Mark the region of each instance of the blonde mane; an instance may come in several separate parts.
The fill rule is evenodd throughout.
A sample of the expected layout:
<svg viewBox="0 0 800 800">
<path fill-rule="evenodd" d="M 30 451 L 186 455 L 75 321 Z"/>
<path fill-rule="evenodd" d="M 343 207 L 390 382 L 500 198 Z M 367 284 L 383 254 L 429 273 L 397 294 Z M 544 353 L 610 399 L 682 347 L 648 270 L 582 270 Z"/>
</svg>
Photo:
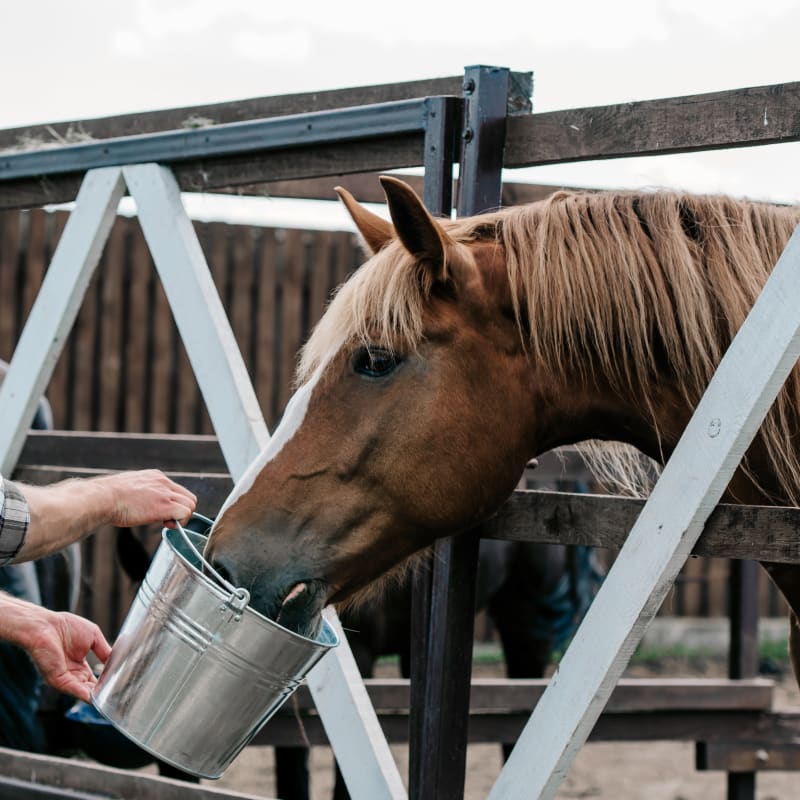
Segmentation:
<svg viewBox="0 0 800 800">
<path fill-rule="evenodd" d="M 651 389 L 667 375 L 682 398 L 694 408 L 724 352 L 743 321 L 800 218 L 799 208 L 771 206 L 718 196 L 698 196 L 668 192 L 638 193 L 615 192 L 581 193 L 558 192 L 544 201 L 462 220 L 441 222 L 452 236 L 462 242 L 496 238 L 503 246 L 518 319 L 529 332 L 529 357 L 556 381 L 567 372 L 589 381 L 600 375 L 616 392 L 645 401 Z M 412 349 L 422 338 L 426 297 L 414 259 L 395 241 L 367 261 L 339 291 L 303 351 L 297 377 L 303 382 L 316 366 L 349 341 L 378 339 L 386 345 Z M 762 427 L 760 434 L 782 494 L 775 500 L 797 504 L 800 497 L 800 463 L 795 449 L 800 401 L 800 377 L 796 368 Z"/>
</svg>

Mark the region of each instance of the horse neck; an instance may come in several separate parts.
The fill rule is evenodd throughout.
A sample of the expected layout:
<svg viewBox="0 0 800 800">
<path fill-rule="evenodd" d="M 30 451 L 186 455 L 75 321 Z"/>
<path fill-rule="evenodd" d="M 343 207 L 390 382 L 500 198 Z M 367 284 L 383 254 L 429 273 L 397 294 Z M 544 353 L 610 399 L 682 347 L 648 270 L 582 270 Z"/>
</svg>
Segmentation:
<svg viewBox="0 0 800 800">
<path fill-rule="evenodd" d="M 657 463 L 664 465 L 672 454 L 693 412 L 692 407 L 681 398 L 679 393 L 665 377 L 657 391 L 652 391 L 649 397 L 623 397 L 608 386 L 596 381 L 591 389 L 576 383 L 569 392 L 573 399 L 566 408 L 568 412 L 552 420 L 551 432 L 556 442 L 549 442 L 546 449 L 592 440 L 623 443 L 634 447 Z M 757 438 L 748 450 L 746 468 L 740 466 L 723 496 L 723 502 L 772 505 L 785 504 L 784 493 L 762 440 Z"/>
</svg>

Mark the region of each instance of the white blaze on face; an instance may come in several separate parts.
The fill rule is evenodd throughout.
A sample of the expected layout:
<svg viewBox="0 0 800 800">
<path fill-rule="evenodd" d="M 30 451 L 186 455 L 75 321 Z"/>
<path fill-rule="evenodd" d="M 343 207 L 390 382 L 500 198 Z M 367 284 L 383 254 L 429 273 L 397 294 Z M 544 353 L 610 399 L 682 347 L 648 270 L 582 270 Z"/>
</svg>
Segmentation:
<svg viewBox="0 0 800 800">
<path fill-rule="evenodd" d="M 265 448 L 251 464 L 236 483 L 231 493 L 225 501 L 216 519 L 215 525 L 223 516 L 226 510 L 231 506 L 244 494 L 250 490 L 256 478 L 267 464 L 279 454 L 287 442 L 289 442 L 302 425 L 312 393 L 322 374 L 329 359 L 316 369 L 312 376 L 292 397 L 288 403 L 278 428 L 274 432 Z"/>
</svg>

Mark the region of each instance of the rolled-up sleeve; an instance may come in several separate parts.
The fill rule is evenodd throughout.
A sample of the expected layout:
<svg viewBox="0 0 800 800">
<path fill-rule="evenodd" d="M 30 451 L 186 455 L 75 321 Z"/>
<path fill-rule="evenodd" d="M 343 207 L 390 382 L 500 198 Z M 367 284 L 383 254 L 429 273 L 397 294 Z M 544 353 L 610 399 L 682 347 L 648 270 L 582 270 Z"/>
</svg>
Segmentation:
<svg viewBox="0 0 800 800">
<path fill-rule="evenodd" d="M 14 558 L 22 547 L 29 526 L 30 518 L 28 505 L 24 497 L 16 485 L 0 476 L 0 565 L 6 564 Z"/>
</svg>

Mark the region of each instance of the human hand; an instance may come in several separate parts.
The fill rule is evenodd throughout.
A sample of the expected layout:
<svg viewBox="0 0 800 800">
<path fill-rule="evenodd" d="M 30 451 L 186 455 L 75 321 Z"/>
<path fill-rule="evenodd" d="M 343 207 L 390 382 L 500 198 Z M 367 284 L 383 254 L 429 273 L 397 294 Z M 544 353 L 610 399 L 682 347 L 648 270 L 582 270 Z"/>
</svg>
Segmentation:
<svg viewBox="0 0 800 800">
<path fill-rule="evenodd" d="M 112 493 L 111 515 L 108 523 L 121 527 L 143 525 L 153 523 L 164 523 L 172 527 L 175 519 L 184 522 L 188 521 L 197 504 L 197 497 L 184 487 L 174 482 L 158 469 L 123 472 L 99 478 Z"/>
<path fill-rule="evenodd" d="M 98 626 L 82 617 L 66 612 L 51 613 L 52 617 L 39 630 L 26 649 L 47 683 L 55 689 L 74 696 L 87 702 L 91 702 L 90 692 L 97 681 L 86 659 L 90 650 L 104 663 L 109 657 L 111 648 Z"/>
<path fill-rule="evenodd" d="M 112 649 L 97 625 L 79 616 L 66 612 L 56 612 L 5 594 L 0 594 L 0 611 L 2 618 L 0 625 L 0 636 L 27 651 L 46 682 L 57 690 L 70 694 L 90 703 L 90 693 L 96 679 L 86 659 L 89 652 L 93 652 L 101 662 L 106 662 Z"/>
</svg>

